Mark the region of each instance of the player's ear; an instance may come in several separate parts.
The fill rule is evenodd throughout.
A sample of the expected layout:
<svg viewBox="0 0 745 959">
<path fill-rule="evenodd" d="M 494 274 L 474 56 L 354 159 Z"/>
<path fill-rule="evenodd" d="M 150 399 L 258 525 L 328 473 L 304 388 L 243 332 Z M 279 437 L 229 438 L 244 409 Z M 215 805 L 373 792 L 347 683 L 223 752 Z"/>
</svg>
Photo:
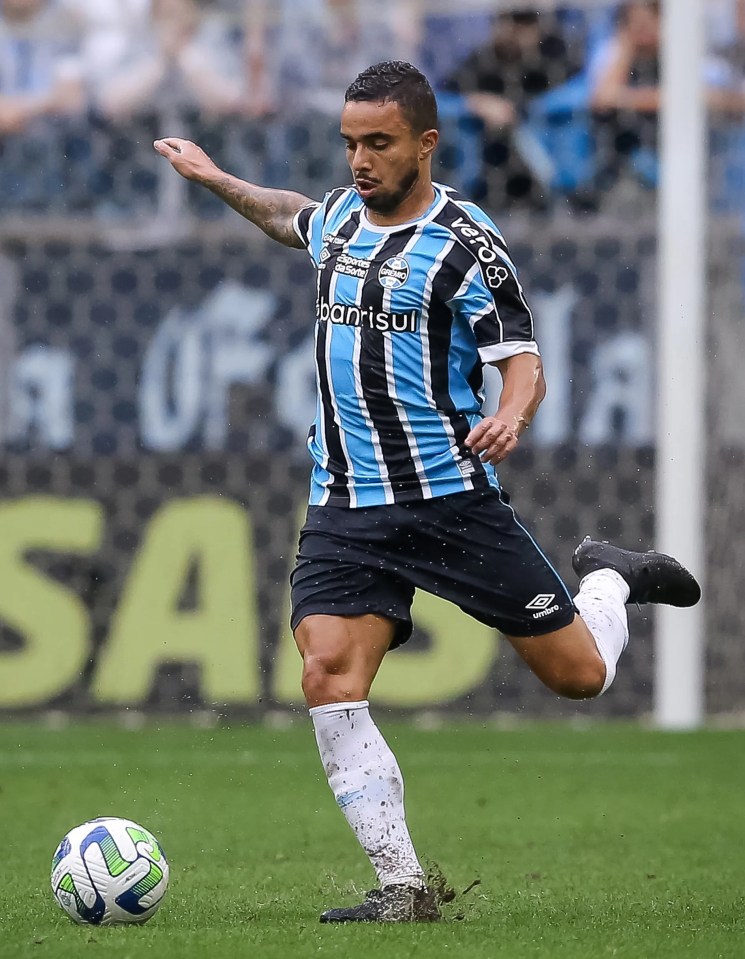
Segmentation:
<svg viewBox="0 0 745 959">
<path fill-rule="evenodd" d="M 420 147 L 419 156 L 420 160 L 424 160 L 431 156 L 439 140 L 439 133 L 435 128 L 424 132 L 421 136 L 420 141 Z"/>
</svg>

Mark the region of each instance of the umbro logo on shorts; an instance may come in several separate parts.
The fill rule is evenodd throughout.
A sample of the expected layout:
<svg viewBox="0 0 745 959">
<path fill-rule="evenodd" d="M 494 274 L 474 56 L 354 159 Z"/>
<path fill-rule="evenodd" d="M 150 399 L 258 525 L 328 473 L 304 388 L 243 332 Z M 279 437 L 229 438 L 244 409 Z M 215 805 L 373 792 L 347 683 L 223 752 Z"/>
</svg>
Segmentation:
<svg viewBox="0 0 745 959">
<path fill-rule="evenodd" d="M 555 612 L 559 609 L 559 604 L 554 604 L 555 594 L 539 594 L 532 599 L 524 608 L 528 610 L 538 610 L 532 614 L 534 619 L 542 618 Z"/>
<path fill-rule="evenodd" d="M 527 610 L 544 610 L 552 603 L 555 598 L 555 594 L 537 594 L 525 607 Z"/>
</svg>

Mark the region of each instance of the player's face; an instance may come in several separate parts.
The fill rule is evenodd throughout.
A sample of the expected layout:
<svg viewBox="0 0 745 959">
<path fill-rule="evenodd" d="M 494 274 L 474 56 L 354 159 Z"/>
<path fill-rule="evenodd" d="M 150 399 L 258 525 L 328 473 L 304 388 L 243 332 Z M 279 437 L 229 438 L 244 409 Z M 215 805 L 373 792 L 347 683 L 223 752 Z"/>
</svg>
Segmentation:
<svg viewBox="0 0 745 959">
<path fill-rule="evenodd" d="M 347 158 L 360 196 L 367 207 L 380 214 L 392 214 L 415 188 L 437 140 L 437 131 L 428 131 L 423 134 L 415 134 L 396 102 L 349 101 L 344 105 L 341 118 L 341 135 L 346 143 Z"/>
</svg>

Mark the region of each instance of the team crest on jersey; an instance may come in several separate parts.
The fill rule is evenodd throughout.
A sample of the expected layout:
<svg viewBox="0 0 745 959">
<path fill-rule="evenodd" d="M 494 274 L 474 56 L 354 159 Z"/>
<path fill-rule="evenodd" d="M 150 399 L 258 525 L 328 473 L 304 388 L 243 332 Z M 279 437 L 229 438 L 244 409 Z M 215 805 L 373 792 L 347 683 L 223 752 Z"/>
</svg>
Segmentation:
<svg viewBox="0 0 745 959">
<path fill-rule="evenodd" d="M 403 286 L 408 280 L 410 273 L 410 269 L 406 260 L 402 257 L 398 256 L 394 256 L 385 261 L 380 268 L 378 275 L 379 281 L 383 287 L 389 290 L 394 290 Z"/>
</svg>

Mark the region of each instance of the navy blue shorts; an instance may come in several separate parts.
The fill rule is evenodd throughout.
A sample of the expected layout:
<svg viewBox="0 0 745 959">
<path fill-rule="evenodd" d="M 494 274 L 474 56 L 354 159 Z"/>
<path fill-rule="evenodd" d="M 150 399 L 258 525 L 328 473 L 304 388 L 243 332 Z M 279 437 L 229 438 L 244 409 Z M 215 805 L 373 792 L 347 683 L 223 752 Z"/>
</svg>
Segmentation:
<svg viewBox="0 0 745 959">
<path fill-rule="evenodd" d="M 304 617 L 313 614 L 351 616 L 374 612 L 397 623 L 392 649 L 406 641 L 412 632 L 411 609 L 415 589 L 422 589 L 454 603 L 477 620 L 510 636 L 522 637 L 544 634 L 571 624 L 576 611 L 566 586 L 511 508 L 506 491 L 491 489 L 480 491 L 469 491 L 424 501 L 362 508 L 310 506 L 301 532 L 296 566 L 291 576 L 292 596 L 291 626 L 294 630 Z"/>
</svg>

